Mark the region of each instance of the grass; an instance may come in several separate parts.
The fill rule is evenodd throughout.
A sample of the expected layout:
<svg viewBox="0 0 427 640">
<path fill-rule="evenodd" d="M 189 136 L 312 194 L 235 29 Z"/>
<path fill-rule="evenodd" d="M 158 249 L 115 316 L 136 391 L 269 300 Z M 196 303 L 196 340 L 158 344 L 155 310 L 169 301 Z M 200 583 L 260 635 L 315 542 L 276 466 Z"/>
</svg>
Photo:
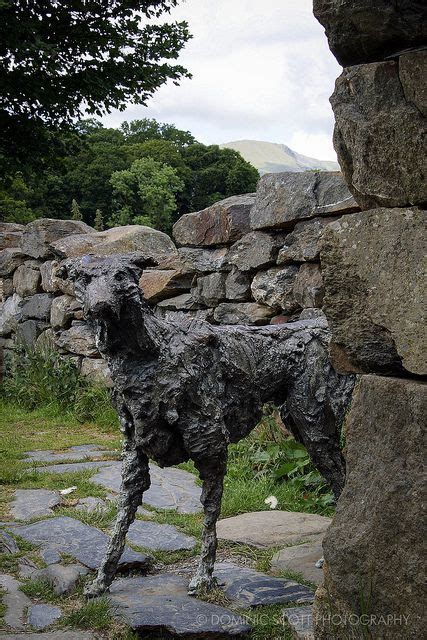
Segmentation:
<svg viewBox="0 0 427 640">
<path fill-rule="evenodd" d="M 29 466 L 22 461 L 26 451 L 36 449 L 65 450 L 73 445 L 97 443 L 107 450 L 118 449 L 120 442 L 120 434 L 107 408 L 103 419 L 83 421 L 77 417 L 75 408 L 71 411 L 61 409 L 56 402 L 34 409 L 27 409 L 0 396 L 0 454 L 2 458 L 0 473 L 0 519 L 8 520 L 8 505 L 16 488 L 28 489 L 39 488 L 58 490 L 77 485 L 77 490 L 65 498 L 63 505 L 55 510 L 55 514 L 74 517 L 89 525 L 105 530 L 110 529 L 117 510 L 113 503 L 106 509 L 90 513 L 74 509 L 73 503 L 76 499 L 91 496 L 105 498 L 107 491 L 91 481 L 94 469 L 62 474 L 36 472 L 36 465 Z M 221 517 L 228 517 L 249 511 L 268 510 L 265 499 L 272 494 L 278 499 L 278 508 L 283 510 L 316 512 L 329 515 L 331 507 L 318 501 L 316 496 L 300 484 L 276 480 L 267 463 L 261 468 L 258 461 L 265 447 L 269 446 L 269 435 L 262 429 L 252 433 L 248 439 L 230 447 L 229 468 L 225 480 Z M 62 607 L 65 616 L 52 629 L 94 629 L 110 640 L 134 640 L 139 637 L 113 616 L 107 600 L 103 598 L 87 602 L 83 598 L 83 585 L 91 576 L 81 579 L 72 595 L 58 597 L 46 581 L 36 580 L 25 580 L 21 590 L 35 601 L 52 602 Z M 203 596 L 205 600 L 233 610 L 237 616 L 242 616 L 254 627 L 249 640 L 291 640 L 290 632 L 282 617 L 283 605 L 267 606 L 241 612 L 232 606 L 221 589 L 217 588 Z M 278 549 L 262 549 L 220 540 L 219 549 L 226 557 L 264 572 L 270 571 L 272 557 Z M 171 511 L 150 509 L 150 515 L 140 518 L 160 523 L 170 524 L 200 541 L 203 527 L 203 514 L 181 514 Z M 32 545 L 18 539 L 20 550 L 17 554 L 0 554 L 0 571 L 18 576 L 18 565 L 24 555 L 40 564 L 40 558 Z M 145 550 L 154 556 L 158 567 L 185 562 L 198 555 L 201 546 L 199 541 L 193 550 L 173 552 Z M 312 586 L 298 575 L 286 572 L 281 575 Z M 157 631 L 143 636 L 154 640 L 166 637 Z M 193 462 L 178 465 L 188 471 L 195 473 Z M 63 563 L 75 561 L 63 554 Z"/>
</svg>

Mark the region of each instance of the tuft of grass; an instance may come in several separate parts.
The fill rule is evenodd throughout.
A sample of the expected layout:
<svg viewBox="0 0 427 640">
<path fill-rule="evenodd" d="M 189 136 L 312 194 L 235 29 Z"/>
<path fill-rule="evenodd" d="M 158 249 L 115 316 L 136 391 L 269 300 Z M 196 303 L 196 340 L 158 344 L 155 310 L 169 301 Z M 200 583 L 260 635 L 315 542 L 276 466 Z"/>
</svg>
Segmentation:
<svg viewBox="0 0 427 640">
<path fill-rule="evenodd" d="M 56 594 L 52 585 L 49 581 L 38 578 L 36 579 L 29 579 L 20 586 L 20 590 L 31 599 L 40 600 L 44 602 L 57 603 L 61 601 L 61 597 Z"/>
<path fill-rule="evenodd" d="M 252 632 L 248 635 L 249 640 L 292 640 L 293 636 L 291 631 L 286 621 L 285 622 L 282 612 L 285 605 L 282 604 L 259 607 L 242 611 L 240 615 L 252 628 Z"/>
<path fill-rule="evenodd" d="M 61 507 L 56 510 L 56 514 L 59 515 L 68 516 L 79 520 L 85 524 L 101 529 L 110 529 L 117 514 L 117 506 L 111 503 L 111 505 L 107 504 L 105 509 L 98 509 L 91 512 L 76 509 L 73 507 Z"/>
<path fill-rule="evenodd" d="M 153 510 L 149 518 L 140 518 L 142 519 L 146 519 L 152 522 L 156 522 L 160 524 L 171 524 L 187 535 L 193 536 L 197 539 L 201 538 L 203 527 L 203 513 L 191 514 L 181 514 L 171 510 Z"/>
<path fill-rule="evenodd" d="M 73 628 L 86 629 L 103 630 L 108 629 L 115 623 L 110 608 L 110 604 L 107 597 L 101 597 L 90 601 L 77 608 L 66 616 L 61 621 L 61 627 L 64 628 L 68 627 Z"/>
</svg>

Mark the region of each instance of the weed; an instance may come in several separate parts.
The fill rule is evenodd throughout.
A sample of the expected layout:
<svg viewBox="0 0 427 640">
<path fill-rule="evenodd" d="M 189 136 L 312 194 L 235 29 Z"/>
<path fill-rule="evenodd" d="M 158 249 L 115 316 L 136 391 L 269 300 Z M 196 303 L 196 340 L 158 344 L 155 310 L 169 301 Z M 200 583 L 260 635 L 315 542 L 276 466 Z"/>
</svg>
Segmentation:
<svg viewBox="0 0 427 640">
<path fill-rule="evenodd" d="M 110 609 L 110 605 L 107 598 L 101 597 L 86 603 L 73 611 L 67 616 L 62 619 L 61 624 L 63 628 L 67 627 L 85 629 L 89 629 L 102 630 L 110 628 L 113 623 L 113 618 Z"/>
</svg>

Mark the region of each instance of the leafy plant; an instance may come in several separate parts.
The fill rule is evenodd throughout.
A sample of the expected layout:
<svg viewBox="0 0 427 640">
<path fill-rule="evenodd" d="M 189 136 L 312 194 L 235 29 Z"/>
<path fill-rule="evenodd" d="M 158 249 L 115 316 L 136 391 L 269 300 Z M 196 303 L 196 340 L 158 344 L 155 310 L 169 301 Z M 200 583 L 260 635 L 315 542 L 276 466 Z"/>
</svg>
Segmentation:
<svg viewBox="0 0 427 640">
<path fill-rule="evenodd" d="M 44 405 L 55 404 L 62 408 L 66 408 L 74 403 L 78 389 L 82 382 L 74 362 L 70 359 L 62 358 L 57 351 L 41 351 L 27 349 L 19 345 L 11 359 L 7 364 L 5 377 L 2 386 L 2 394 L 8 399 L 12 400 L 20 406 L 31 409 Z"/>
</svg>

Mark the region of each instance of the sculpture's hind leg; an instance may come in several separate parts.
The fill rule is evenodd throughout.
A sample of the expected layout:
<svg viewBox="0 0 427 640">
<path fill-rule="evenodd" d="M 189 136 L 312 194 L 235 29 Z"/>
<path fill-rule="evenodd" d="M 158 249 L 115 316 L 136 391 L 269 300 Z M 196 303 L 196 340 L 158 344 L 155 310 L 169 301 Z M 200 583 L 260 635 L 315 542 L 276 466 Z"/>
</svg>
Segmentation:
<svg viewBox="0 0 427 640">
<path fill-rule="evenodd" d="M 125 545 L 125 540 L 130 524 L 134 521 L 137 508 L 142 502 L 143 493 L 150 487 L 150 480 L 147 456 L 135 446 L 133 439 L 129 438 L 124 440 L 123 451 L 122 474 L 122 483 L 117 516 L 113 533 L 106 552 L 98 571 L 97 578 L 85 589 L 85 594 L 90 597 L 95 597 L 106 591 L 114 579 L 119 561 Z"/>
<path fill-rule="evenodd" d="M 197 571 L 190 583 L 188 591 L 189 595 L 194 595 L 205 589 L 207 590 L 215 586 L 216 582 L 212 575 L 215 561 L 217 544 L 216 523 L 220 513 L 223 490 L 223 482 L 226 471 L 226 455 L 222 458 L 215 458 L 208 461 L 194 461 L 203 482 L 201 499 L 204 509 L 204 529 L 202 539 L 202 546 L 199 564 Z"/>
</svg>

